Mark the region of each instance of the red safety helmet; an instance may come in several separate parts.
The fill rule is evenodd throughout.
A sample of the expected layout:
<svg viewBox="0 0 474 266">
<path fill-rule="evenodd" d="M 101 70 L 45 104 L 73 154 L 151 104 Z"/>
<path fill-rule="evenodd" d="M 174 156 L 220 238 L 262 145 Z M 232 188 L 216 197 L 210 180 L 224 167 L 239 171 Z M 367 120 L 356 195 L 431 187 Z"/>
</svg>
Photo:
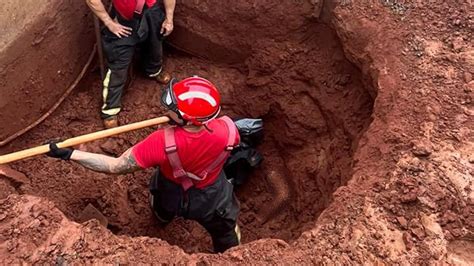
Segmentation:
<svg viewBox="0 0 474 266">
<path fill-rule="evenodd" d="M 200 77 L 195 76 L 178 81 L 173 78 L 166 87 L 162 95 L 161 101 L 164 106 L 178 114 L 178 116 L 184 120 L 189 121 L 195 125 L 202 125 L 216 117 L 220 111 L 220 96 L 218 90 L 212 83 L 205 79 Z"/>
</svg>

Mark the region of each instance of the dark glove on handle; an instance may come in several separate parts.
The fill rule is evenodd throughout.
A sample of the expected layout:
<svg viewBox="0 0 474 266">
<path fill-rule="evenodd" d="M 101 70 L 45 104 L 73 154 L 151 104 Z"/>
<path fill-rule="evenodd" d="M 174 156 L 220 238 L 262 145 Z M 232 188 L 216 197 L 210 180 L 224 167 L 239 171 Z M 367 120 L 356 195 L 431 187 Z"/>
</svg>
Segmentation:
<svg viewBox="0 0 474 266">
<path fill-rule="evenodd" d="M 75 149 L 69 148 L 58 148 L 57 144 L 53 142 L 49 144 L 50 151 L 45 155 L 55 158 L 59 158 L 63 160 L 69 160 L 74 150 Z"/>
<path fill-rule="evenodd" d="M 172 119 L 168 114 L 167 116 L 169 119 L 168 124 L 174 126 L 178 125 L 178 123 Z"/>
</svg>

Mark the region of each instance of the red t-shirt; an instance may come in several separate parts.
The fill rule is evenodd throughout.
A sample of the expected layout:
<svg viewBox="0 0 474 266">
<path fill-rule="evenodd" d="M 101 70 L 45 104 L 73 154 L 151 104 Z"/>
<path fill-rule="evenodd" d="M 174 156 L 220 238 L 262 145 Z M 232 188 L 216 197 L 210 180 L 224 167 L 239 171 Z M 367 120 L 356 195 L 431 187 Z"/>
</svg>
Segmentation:
<svg viewBox="0 0 474 266">
<path fill-rule="evenodd" d="M 177 147 L 177 151 L 183 167 L 185 171 L 198 175 L 214 162 L 219 155 L 224 151 L 227 144 L 229 133 L 225 122 L 219 119 L 214 119 L 206 125 L 213 131 L 211 132 L 205 129 L 199 132 L 193 133 L 184 130 L 183 128 L 175 127 L 175 138 Z M 165 151 L 164 130 L 158 130 L 133 147 L 132 152 L 137 163 L 140 167 L 145 168 L 159 166 L 162 174 L 168 179 L 179 184 L 179 181 L 173 177 L 172 170 Z M 223 167 L 225 159 L 217 169 L 211 172 L 204 180 L 196 182 L 195 185 L 198 188 L 203 188 L 214 183 Z M 239 144 L 240 138 L 239 134 L 236 134 L 235 145 Z"/>
<path fill-rule="evenodd" d="M 137 0 L 113 0 L 113 4 L 118 13 L 123 17 L 129 20 L 133 19 L 133 14 L 136 8 L 137 2 Z M 146 0 L 146 2 L 145 2 L 148 7 L 152 7 L 156 2 L 158 0 Z"/>
</svg>

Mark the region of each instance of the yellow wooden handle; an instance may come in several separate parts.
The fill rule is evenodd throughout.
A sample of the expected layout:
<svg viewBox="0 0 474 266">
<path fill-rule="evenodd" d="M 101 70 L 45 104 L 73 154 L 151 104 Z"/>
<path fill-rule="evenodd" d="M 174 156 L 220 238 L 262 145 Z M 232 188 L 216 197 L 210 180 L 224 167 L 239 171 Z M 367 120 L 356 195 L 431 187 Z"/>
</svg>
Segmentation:
<svg viewBox="0 0 474 266">
<path fill-rule="evenodd" d="M 87 134 L 71 138 L 56 144 L 60 148 L 65 148 L 100 139 L 115 135 L 126 132 L 151 126 L 165 123 L 169 122 L 169 118 L 164 116 L 143 121 L 108 129 Z M 49 144 L 45 144 L 40 146 L 0 156 L 0 164 L 4 164 L 37 155 L 43 154 L 49 152 Z"/>
</svg>

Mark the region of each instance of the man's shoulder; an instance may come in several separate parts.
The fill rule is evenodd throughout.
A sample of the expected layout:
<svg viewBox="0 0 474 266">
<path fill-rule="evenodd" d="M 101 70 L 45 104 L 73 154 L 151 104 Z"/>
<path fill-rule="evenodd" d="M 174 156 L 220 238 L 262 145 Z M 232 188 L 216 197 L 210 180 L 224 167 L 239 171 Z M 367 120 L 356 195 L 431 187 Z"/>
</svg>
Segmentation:
<svg viewBox="0 0 474 266">
<path fill-rule="evenodd" d="M 164 133 L 166 128 L 160 128 L 156 130 L 149 135 L 149 137 L 156 138 L 162 138 L 164 137 Z"/>
<path fill-rule="evenodd" d="M 158 129 L 150 134 L 142 141 L 140 142 L 146 144 L 146 146 L 155 145 L 158 143 L 164 142 L 164 129 Z"/>
<path fill-rule="evenodd" d="M 212 129 L 212 130 L 216 130 L 220 132 L 225 133 L 227 134 L 228 130 L 228 126 L 226 121 L 223 117 L 219 117 L 219 118 L 213 120 L 209 122 L 208 127 Z"/>
</svg>

